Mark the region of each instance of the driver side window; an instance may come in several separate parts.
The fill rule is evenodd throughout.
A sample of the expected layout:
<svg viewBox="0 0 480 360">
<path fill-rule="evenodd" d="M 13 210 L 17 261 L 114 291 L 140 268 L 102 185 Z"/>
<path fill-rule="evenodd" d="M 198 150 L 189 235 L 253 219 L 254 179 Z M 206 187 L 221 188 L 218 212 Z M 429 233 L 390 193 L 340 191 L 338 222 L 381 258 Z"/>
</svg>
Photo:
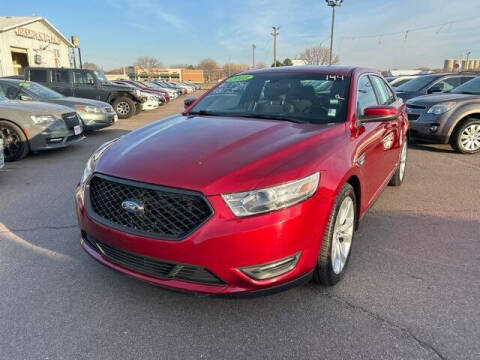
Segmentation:
<svg viewBox="0 0 480 360">
<path fill-rule="evenodd" d="M 368 75 L 362 75 L 358 81 L 357 96 L 357 115 L 363 115 L 365 109 L 369 107 L 378 105 L 378 101 L 373 88 L 372 84 Z"/>
</svg>

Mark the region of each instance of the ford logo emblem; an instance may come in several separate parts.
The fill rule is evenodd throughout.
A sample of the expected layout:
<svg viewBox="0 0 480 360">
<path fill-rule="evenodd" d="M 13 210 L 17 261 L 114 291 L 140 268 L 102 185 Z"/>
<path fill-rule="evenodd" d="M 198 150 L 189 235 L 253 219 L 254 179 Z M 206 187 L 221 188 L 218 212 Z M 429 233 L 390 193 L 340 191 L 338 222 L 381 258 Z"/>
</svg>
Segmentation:
<svg viewBox="0 0 480 360">
<path fill-rule="evenodd" d="M 140 204 L 133 200 L 124 200 L 121 205 L 124 210 L 130 213 L 134 214 L 138 214 L 144 211 L 144 206 Z"/>
</svg>

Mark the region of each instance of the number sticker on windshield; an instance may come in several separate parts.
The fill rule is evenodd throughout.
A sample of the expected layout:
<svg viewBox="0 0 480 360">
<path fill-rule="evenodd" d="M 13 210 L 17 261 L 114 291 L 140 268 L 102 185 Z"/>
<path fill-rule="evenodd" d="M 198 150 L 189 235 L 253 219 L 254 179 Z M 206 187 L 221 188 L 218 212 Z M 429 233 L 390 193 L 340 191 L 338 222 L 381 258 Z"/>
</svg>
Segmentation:
<svg viewBox="0 0 480 360">
<path fill-rule="evenodd" d="M 232 77 L 227 79 L 226 82 L 235 82 L 246 81 L 250 80 L 255 76 L 246 74 L 247 75 L 240 75 L 234 76 Z"/>
<path fill-rule="evenodd" d="M 26 82 L 19 83 L 19 86 L 26 87 L 30 87 L 31 85 L 31 84 L 27 82 Z"/>
<path fill-rule="evenodd" d="M 327 81 L 333 80 L 334 81 L 339 80 L 343 80 L 346 78 L 342 75 L 327 75 L 326 78 Z"/>
</svg>

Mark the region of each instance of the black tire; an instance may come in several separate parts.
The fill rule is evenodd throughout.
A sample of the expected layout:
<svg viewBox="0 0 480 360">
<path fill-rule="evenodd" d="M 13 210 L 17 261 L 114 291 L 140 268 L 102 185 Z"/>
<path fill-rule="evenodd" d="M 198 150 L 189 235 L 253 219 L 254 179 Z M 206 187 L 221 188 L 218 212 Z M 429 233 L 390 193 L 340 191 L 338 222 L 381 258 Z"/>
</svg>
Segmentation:
<svg viewBox="0 0 480 360">
<path fill-rule="evenodd" d="M 401 186 L 405 178 L 406 168 L 407 155 L 408 143 L 406 138 L 404 142 L 400 156 L 399 164 L 388 185 L 391 186 Z M 403 166 L 403 172 L 402 169 L 402 154 L 404 150 L 405 148 L 405 162 Z"/>
<path fill-rule="evenodd" d="M 321 248 L 318 256 L 317 265 L 313 277 L 314 281 L 323 285 L 332 286 L 339 282 L 343 277 L 347 268 L 351 252 L 351 246 L 344 266 L 341 272 L 337 274 L 334 272 L 332 262 L 332 246 L 335 223 L 336 222 L 340 207 L 345 198 L 350 197 L 353 202 L 354 210 L 354 220 L 353 227 L 355 230 L 355 225 L 357 218 L 357 207 L 355 191 L 351 185 L 347 183 L 342 188 L 337 197 L 329 219 L 323 239 Z M 353 241 L 354 233 L 353 231 L 352 238 L 352 243 Z"/>
<path fill-rule="evenodd" d="M 131 98 L 127 97 L 121 97 L 114 100 L 112 105 L 115 111 L 120 119 L 127 119 L 131 117 L 135 114 L 136 110 L 136 104 Z"/>
<path fill-rule="evenodd" d="M 142 106 L 141 104 L 137 102 L 135 105 L 135 115 L 138 115 L 141 111 L 142 113 Z"/>
<path fill-rule="evenodd" d="M 3 139 L 4 145 L 4 156 L 6 162 L 11 162 L 20 160 L 24 158 L 28 155 L 29 151 L 29 146 L 28 141 L 25 135 L 21 129 L 16 125 L 10 122 L 6 121 L 0 121 L 0 135 Z"/>
<path fill-rule="evenodd" d="M 455 128 L 450 139 L 450 144 L 455 151 L 459 153 L 466 154 L 472 154 L 480 152 L 480 146 L 476 148 L 472 149 L 467 149 L 461 140 L 462 135 L 466 130 L 468 128 L 474 126 L 480 126 L 480 119 L 472 118 L 467 118 L 459 124 Z"/>
</svg>

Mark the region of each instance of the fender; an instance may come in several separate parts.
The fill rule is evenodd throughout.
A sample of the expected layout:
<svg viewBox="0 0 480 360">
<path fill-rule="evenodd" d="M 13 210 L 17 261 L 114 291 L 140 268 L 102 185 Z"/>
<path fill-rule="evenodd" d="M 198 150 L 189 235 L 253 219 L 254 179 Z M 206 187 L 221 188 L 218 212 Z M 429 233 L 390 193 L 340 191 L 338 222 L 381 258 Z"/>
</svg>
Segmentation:
<svg viewBox="0 0 480 360">
<path fill-rule="evenodd" d="M 445 124 L 445 129 L 447 129 L 446 138 L 448 143 L 453 132 L 458 123 L 465 118 L 475 114 L 474 118 L 475 117 L 480 118 L 480 105 L 477 100 L 477 102 L 462 104 L 457 108 L 454 111 L 446 121 Z"/>
</svg>

